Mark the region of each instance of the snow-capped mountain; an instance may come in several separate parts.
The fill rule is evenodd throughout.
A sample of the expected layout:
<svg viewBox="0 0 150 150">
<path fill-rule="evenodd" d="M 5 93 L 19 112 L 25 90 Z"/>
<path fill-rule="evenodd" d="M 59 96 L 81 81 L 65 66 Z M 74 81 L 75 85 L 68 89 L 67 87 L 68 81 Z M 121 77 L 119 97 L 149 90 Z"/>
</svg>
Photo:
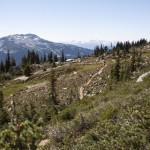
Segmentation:
<svg viewBox="0 0 150 150">
<path fill-rule="evenodd" d="M 77 56 L 78 54 L 78 53 L 82 56 L 91 54 L 93 51 L 87 48 L 84 48 L 68 44 L 57 43 L 42 39 L 36 35 L 32 34 L 17 34 L 15 35 L 11 35 L 6 37 L 0 38 L 0 59 L 4 59 L 6 55 L 7 51 L 9 51 L 11 55 L 13 55 L 17 61 L 18 62 L 19 62 L 22 56 L 27 54 L 28 49 L 29 50 L 33 50 L 37 51 L 40 56 L 43 56 L 45 52 L 46 55 L 47 54 L 51 51 L 58 54 L 58 58 L 60 55 L 62 50 L 62 48 L 64 52 L 66 57 L 69 58 L 73 58 Z"/>
<path fill-rule="evenodd" d="M 98 44 L 100 47 L 101 43 L 103 46 L 109 46 L 107 47 L 115 46 L 117 42 L 115 41 L 105 41 L 95 40 L 91 40 L 89 41 L 72 41 L 64 42 L 62 43 L 70 44 L 85 48 L 92 49 L 93 50 Z"/>
</svg>

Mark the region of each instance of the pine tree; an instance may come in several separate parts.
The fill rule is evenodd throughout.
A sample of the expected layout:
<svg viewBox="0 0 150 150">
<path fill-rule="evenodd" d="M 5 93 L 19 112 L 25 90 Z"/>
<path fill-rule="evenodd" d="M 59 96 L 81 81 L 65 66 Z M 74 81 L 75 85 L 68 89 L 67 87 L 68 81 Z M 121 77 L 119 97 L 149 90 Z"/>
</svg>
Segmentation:
<svg viewBox="0 0 150 150">
<path fill-rule="evenodd" d="M 35 56 L 35 62 L 36 64 L 40 64 L 40 61 L 38 53 L 36 53 Z"/>
<path fill-rule="evenodd" d="M 55 73 L 54 69 L 52 69 L 50 77 L 50 91 L 51 89 L 50 94 L 50 102 L 51 100 L 53 105 L 58 105 L 57 97 L 56 92 L 56 80 Z"/>
<path fill-rule="evenodd" d="M 78 54 L 77 58 L 81 58 L 79 51 L 78 50 Z"/>
<path fill-rule="evenodd" d="M 53 54 L 51 50 L 48 54 L 48 62 L 51 63 L 53 62 Z"/>
<path fill-rule="evenodd" d="M 8 72 L 10 67 L 10 55 L 8 50 L 7 55 L 5 61 L 5 71 Z"/>
<path fill-rule="evenodd" d="M 56 52 L 54 55 L 54 62 L 58 62 L 58 58 Z"/>
<path fill-rule="evenodd" d="M 43 61 L 46 62 L 47 61 L 45 52 L 44 54 Z"/>
<path fill-rule="evenodd" d="M 16 62 L 14 58 L 15 57 L 11 57 L 10 64 L 11 67 L 16 66 Z"/>
<path fill-rule="evenodd" d="M 61 62 L 64 62 L 65 60 L 64 51 L 62 49 L 61 56 Z"/>
<path fill-rule="evenodd" d="M 116 59 L 115 69 L 114 67 L 115 71 L 114 69 L 114 75 L 117 82 L 119 81 L 120 77 L 120 58 L 118 56 Z"/>
<path fill-rule="evenodd" d="M 1 61 L 0 66 L 0 73 L 4 73 L 5 69 L 5 67 L 3 61 Z"/>
<path fill-rule="evenodd" d="M 35 53 L 33 49 L 30 53 L 29 51 L 29 62 L 30 64 L 34 64 L 35 62 Z"/>
<path fill-rule="evenodd" d="M 94 50 L 94 53 L 95 57 L 99 57 L 100 51 L 100 50 L 99 46 L 96 46 Z"/>
<path fill-rule="evenodd" d="M 31 70 L 29 66 L 30 65 L 26 65 L 24 69 L 24 75 L 29 76 L 31 75 Z"/>
<path fill-rule="evenodd" d="M 0 109 L 3 109 L 4 97 L 2 91 L 0 89 Z"/>
</svg>

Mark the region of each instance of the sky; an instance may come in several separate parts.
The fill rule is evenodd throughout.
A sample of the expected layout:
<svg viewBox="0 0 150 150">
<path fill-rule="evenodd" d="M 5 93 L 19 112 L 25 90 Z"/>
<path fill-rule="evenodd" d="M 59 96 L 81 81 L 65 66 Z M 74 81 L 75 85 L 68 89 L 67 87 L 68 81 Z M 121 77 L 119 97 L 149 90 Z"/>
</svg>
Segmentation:
<svg viewBox="0 0 150 150">
<path fill-rule="evenodd" d="M 52 41 L 68 41 L 75 40 L 79 41 L 98 40 L 115 41 L 113 40 L 125 41 L 130 40 L 128 41 L 137 40 L 143 38 L 150 40 L 150 0 L 0 0 L 0 37 L 15 34 L 26 34 L 30 33 L 35 34 L 45 39 Z"/>
</svg>

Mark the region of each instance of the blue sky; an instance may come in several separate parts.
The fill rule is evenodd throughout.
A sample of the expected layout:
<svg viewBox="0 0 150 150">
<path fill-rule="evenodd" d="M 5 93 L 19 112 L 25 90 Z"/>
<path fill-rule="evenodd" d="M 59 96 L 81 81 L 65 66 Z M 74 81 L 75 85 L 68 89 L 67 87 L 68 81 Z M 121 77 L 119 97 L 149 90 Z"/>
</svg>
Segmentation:
<svg viewBox="0 0 150 150">
<path fill-rule="evenodd" d="M 100 40 L 136 40 L 142 38 L 146 38 L 150 41 L 150 0 L 0 0 L 0 37 L 13 34 L 22 34 L 31 33 L 36 34 L 43 38 L 53 41 L 61 41 L 80 40 L 82 41 L 99 39 Z"/>
</svg>

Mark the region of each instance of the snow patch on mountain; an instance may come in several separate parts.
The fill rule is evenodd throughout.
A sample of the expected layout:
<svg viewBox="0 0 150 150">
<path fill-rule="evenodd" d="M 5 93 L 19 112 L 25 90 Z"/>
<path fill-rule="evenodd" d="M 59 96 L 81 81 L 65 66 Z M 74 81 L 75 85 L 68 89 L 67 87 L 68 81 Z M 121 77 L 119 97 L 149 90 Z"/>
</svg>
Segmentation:
<svg viewBox="0 0 150 150">
<path fill-rule="evenodd" d="M 74 45 L 58 43 L 52 42 L 41 38 L 36 35 L 32 34 L 14 34 L 16 35 L 11 35 L 6 37 L 0 38 L 0 59 L 5 59 L 3 58 L 7 55 L 6 54 L 8 50 L 17 60 L 17 61 L 21 61 L 20 60 L 23 55 L 26 55 L 28 50 L 34 50 L 39 53 L 40 56 L 43 56 L 44 54 L 49 55 L 47 54 L 51 51 L 58 54 L 58 56 L 61 56 L 61 52 L 63 48 L 64 53 L 67 57 L 68 58 L 73 58 L 77 56 L 78 54 L 78 52 L 81 56 L 85 55 L 89 55 L 93 53 L 93 52 L 91 49 L 79 47 Z"/>
<path fill-rule="evenodd" d="M 97 40 L 83 41 L 77 41 L 74 40 L 70 41 L 64 41 L 63 43 L 74 45 L 81 47 L 90 49 L 94 50 L 94 49 L 97 45 L 101 46 L 99 45 L 108 46 L 110 48 L 112 47 L 110 46 L 115 46 L 117 42 L 118 41 L 111 41 Z"/>
</svg>

